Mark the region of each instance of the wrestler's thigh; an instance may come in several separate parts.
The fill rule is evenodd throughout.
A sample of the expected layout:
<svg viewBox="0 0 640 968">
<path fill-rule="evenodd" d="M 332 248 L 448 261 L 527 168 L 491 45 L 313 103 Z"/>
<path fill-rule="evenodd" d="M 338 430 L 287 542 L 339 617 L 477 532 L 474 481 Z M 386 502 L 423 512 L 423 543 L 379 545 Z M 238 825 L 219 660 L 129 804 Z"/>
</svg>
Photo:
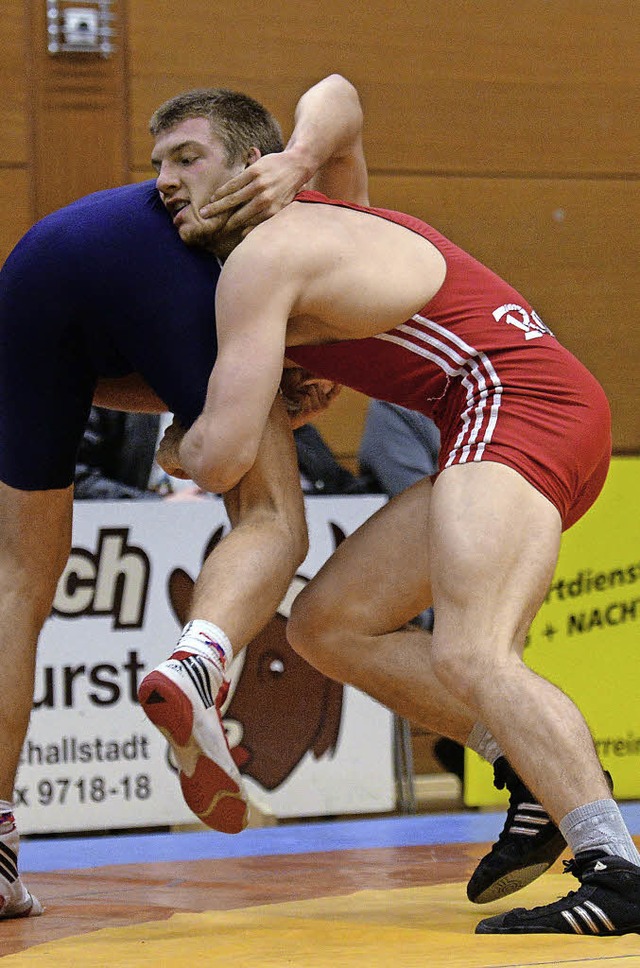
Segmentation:
<svg viewBox="0 0 640 968">
<path fill-rule="evenodd" d="M 0 350 L 0 481 L 24 492 L 48 492 L 55 489 L 66 489 L 73 482 L 78 448 L 88 419 L 96 378 L 84 355 L 82 341 L 73 339 L 71 334 L 55 330 L 46 343 L 39 341 L 44 323 L 39 328 L 31 329 L 17 341 L 14 332 Z"/>
<path fill-rule="evenodd" d="M 561 520 L 557 510 L 546 498 L 514 470 L 500 463 L 482 462 L 449 467 L 440 474 L 434 487 L 431 511 L 431 562 L 437 637 L 440 643 L 476 650 L 501 645 L 510 650 L 518 638 L 522 639 L 546 594 L 556 565 L 561 533 Z"/>
<path fill-rule="evenodd" d="M 325 620 L 354 628 L 365 634 L 374 635 L 395 631 L 431 604 L 429 553 L 429 519 L 432 484 L 427 477 L 392 499 L 343 542 L 306 587 L 297 604 L 300 609 L 311 608 L 321 610 Z"/>
</svg>

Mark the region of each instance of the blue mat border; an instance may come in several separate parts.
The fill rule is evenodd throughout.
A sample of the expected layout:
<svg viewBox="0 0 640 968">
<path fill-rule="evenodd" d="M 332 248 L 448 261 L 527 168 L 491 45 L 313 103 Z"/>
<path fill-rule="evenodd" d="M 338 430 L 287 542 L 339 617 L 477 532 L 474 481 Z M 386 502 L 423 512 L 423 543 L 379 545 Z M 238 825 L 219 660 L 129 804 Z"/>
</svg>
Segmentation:
<svg viewBox="0 0 640 968">
<path fill-rule="evenodd" d="M 106 836 L 30 839 L 22 841 L 20 848 L 20 867 L 23 872 L 44 872 L 128 864 L 323 852 L 458 843 L 488 842 L 495 839 L 504 822 L 504 813 L 465 812 L 371 819 L 313 822 L 249 829 L 237 835 L 229 836 L 212 831 L 173 833 L 122 834 Z M 633 835 L 640 835 L 640 802 L 621 804 L 623 817 Z"/>
</svg>

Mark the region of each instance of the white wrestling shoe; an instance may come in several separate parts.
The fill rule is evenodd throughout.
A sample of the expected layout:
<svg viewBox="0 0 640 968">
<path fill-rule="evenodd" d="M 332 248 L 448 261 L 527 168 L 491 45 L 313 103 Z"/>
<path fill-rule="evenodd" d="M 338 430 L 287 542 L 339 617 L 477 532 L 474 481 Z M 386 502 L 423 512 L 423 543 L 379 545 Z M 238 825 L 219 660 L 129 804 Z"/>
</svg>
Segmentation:
<svg viewBox="0 0 640 968">
<path fill-rule="evenodd" d="M 187 805 L 207 826 L 224 833 L 238 833 L 246 827 L 248 818 L 248 802 L 239 771 L 231 755 L 219 712 L 228 688 L 221 671 L 214 662 L 185 649 L 180 649 L 143 678 L 138 691 L 138 697 L 144 712 L 170 743 L 178 766 L 181 788 Z"/>
<path fill-rule="evenodd" d="M 12 830 L 0 835 L 0 920 L 36 916 L 43 914 L 43 907 L 37 898 L 26 889 L 18 873 L 18 851 L 19 837 L 14 825 Z"/>
</svg>

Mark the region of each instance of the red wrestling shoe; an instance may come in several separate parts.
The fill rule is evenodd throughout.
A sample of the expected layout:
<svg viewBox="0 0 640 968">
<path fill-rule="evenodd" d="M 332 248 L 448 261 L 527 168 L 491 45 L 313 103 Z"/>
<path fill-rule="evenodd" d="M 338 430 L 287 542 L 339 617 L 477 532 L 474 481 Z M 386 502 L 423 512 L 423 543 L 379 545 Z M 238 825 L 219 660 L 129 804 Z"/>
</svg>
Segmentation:
<svg viewBox="0 0 640 968">
<path fill-rule="evenodd" d="M 185 650 L 178 650 L 143 679 L 138 692 L 138 698 L 146 715 L 168 740 L 178 767 L 182 792 L 187 805 L 207 826 L 224 833 L 238 833 L 246 827 L 248 818 L 248 802 L 239 771 L 231 755 L 219 711 L 228 690 L 221 671 L 215 662 Z"/>
</svg>

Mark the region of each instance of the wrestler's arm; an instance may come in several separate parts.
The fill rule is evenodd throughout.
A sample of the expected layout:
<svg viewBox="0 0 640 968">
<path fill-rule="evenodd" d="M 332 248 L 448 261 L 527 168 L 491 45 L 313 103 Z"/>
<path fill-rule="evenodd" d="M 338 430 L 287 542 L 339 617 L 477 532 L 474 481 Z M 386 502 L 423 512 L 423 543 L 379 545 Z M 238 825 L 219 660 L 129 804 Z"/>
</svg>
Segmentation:
<svg viewBox="0 0 640 968">
<path fill-rule="evenodd" d="M 308 143 L 322 146 L 322 151 L 316 153 L 311 176 L 301 187 L 318 191 L 330 197 L 362 205 L 369 205 L 368 174 L 363 143 L 363 116 L 361 104 L 356 89 L 340 75 L 331 75 L 327 80 L 327 94 L 321 106 L 318 99 L 320 84 L 306 93 L 299 103 L 299 108 L 309 97 L 309 105 L 307 109 L 308 125 L 296 124 L 290 143 L 294 142 L 299 129 L 299 139 Z M 319 129 L 329 131 L 337 110 L 340 121 L 335 133 L 340 132 L 340 137 L 331 142 L 330 138 L 323 138 L 318 134 Z M 328 90 L 333 90 L 333 100 L 329 99 Z M 315 104 L 315 111 L 310 110 Z"/>
<path fill-rule="evenodd" d="M 278 390 L 283 366 L 287 322 L 304 281 L 300 272 L 285 258 L 282 243 L 287 247 L 296 241 L 272 229 L 274 223 L 268 223 L 255 230 L 230 256 L 219 279 L 216 296 L 216 313 L 218 336 L 218 356 L 209 380 L 203 412 L 183 438 L 179 450 L 180 466 L 201 488 L 218 493 L 227 492 L 253 467 L 269 413 Z M 268 239 L 261 238 L 268 230 Z"/>
<path fill-rule="evenodd" d="M 249 229 L 282 209 L 302 187 L 307 187 L 344 200 L 364 204 L 368 203 L 367 172 L 362 140 L 363 116 L 357 90 L 342 75 L 332 74 L 312 87 L 300 98 L 295 111 L 293 133 L 283 152 L 264 156 L 217 190 L 212 203 L 201 210 L 203 217 L 217 217 L 234 209 L 226 225 L 227 230 L 242 227 Z"/>
<path fill-rule="evenodd" d="M 224 495 L 225 506 L 233 528 L 223 539 L 206 561 L 195 588 L 190 617 L 208 617 L 223 628 L 232 642 L 236 653 L 260 631 L 273 615 L 284 596 L 293 576 L 307 554 L 308 542 L 303 497 L 301 489 L 295 445 L 282 400 L 277 397 L 269 415 L 254 465 L 238 484 Z"/>
</svg>

